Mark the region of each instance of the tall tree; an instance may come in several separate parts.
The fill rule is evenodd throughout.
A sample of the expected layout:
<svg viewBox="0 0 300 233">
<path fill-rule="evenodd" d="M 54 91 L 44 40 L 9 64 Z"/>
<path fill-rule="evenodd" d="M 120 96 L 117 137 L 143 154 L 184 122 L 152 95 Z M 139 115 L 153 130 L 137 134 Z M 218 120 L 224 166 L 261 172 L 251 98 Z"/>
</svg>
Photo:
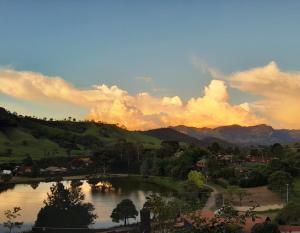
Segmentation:
<svg viewBox="0 0 300 233">
<path fill-rule="evenodd" d="M 93 205 L 90 203 L 83 203 L 84 197 L 80 187 L 76 187 L 66 188 L 62 183 L 58 182 L 51 187 L 47 198 L 44 202 L 45 206 L 41 208 L 38 214 L 35 224 L 36 227 L 56 227 L 60 228 L 69 227 L 77 227 L 86 228 L 93 223 L 97 216 L 93 213 L 94 209 Z"/>
<path fill-rule="evenodd" d="M 111 215 L 112 221 L 115 222 L 123 221 L 125 226 L 127 224 L 129 219 L 132 218 L 136 219 L 135 218 L 137 217 L 138 213 L 135 206 L 132 201 L 128 199 L 125 199 L 121 201 L 112 212 Z"/>
<path fill-rule="evenodd" d="M 9 232 L 10 233 L 12 232 L 13 228 L 20 228 L 23 224 L 23 222 L 20 222 L 16 221 L 17 218 L 21 216 L 22 215 L 18 212 L 22 211 L 20 207 L 15 207 L 11 210 L 8 210 L 4 211 L 4 216 L 5 214 L 6 221 L 4 221 L 3 226 L 7 228 L 8 228 Z"/>
</svg>

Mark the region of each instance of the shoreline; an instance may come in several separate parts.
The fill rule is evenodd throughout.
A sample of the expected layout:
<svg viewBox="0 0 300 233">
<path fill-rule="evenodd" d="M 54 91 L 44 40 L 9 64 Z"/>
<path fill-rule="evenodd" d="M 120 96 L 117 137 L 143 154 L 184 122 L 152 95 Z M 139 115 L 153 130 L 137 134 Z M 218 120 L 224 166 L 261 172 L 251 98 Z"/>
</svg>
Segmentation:
<svg viewBox="0 0 300 233">
<path fill-rule="evenodd" d="M 14 176 L 12 179 L 6 182 L 0 182 L 0 185 L 11 184 L 22 184 L 40 182 L 51 182 L 55 181 L 55 177 L 56 176 L 38 177 L 32 177 L 18 176 Z M 56 177 L 61 177 L 63 181 L 74 180 L 86 180 L 92 178 L 101 178 L 120 177 L 138 176 L 140 175 L 130 174 L 109 174 L 105 175 L 101 174 L 97 174 L 93 173 L 94 174 L 75 175 L 57 176 Z"/>
</svg>

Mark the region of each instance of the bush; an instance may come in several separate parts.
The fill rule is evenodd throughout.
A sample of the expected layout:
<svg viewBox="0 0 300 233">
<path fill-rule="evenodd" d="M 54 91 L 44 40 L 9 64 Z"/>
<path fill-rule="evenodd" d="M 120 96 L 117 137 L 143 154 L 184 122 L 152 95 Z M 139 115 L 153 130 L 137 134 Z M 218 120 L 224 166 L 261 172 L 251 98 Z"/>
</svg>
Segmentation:
<svg viewBox="0 0 300 233">
<path fill-rule="evenodd" d="M 282 225 L 299 225 L 300 223 L 300 203 L 299 203 L 292 202 L 288 204 L 281 210 L 276 219 L 277 222 Z"/>
<path fill-rule="evenodd" d="M 292 182 L 292 178 L 290 174 L 286 172 L 282 171 L 277 171 L 273 173 L 269 176 L 268 182 L 269 180 L 269 188 L 274 191 L 281 192 L 285 190 L 286 190 L 286 184 L 291 184 Z"/>
<path fill-rule="evenodd" d="M 255 224 L 251 230 L 251 233 L 280 233 L 280 231 L 277 225 L 273 223 L 265 222 L 266 223 L 259 224 Z"/>
<path fill-rule="evenodd" d="M 1 174 L 1 179 L 5 182 L 7 182 L 11 180 L 12 179 L 12 175 L 8 174 L 3 174 L 2 176 Z"/>
<path fill-rule="evenodd" d="M 257 171 L 251 171 L 248 175 L 247 177 L 243 177 L 239 182 L 239 186 L 244 188 L 249 187 L 254 187 L 266 185 L 268 182 L 267 178 L 261 173 Z"/>
</svg>

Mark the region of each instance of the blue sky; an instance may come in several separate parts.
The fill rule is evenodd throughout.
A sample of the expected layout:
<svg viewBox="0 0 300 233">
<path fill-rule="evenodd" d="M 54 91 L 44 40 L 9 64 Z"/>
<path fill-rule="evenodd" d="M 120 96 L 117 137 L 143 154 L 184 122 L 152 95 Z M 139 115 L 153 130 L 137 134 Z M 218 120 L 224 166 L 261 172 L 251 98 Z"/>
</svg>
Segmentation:
<svg viewBox="0 0 300 233">
<path fill-rule="evenodd" d="M 184 100 L 201 95 L 204 87 L 209 84 L 211 77 L 195 68 L 190 60 L 195 56 L 226 74 L 265 65 L 274 59 L 282 70 L 299 70 L 300 39 L 299 20 L 300 1 L 269 1 L 265 0 L 255 1 L 183 1 L 170 0 L 154 1 L 112 0 L 88 1 L 70 0 L 34 1 L 0 0 L 0 65 L 12 67 L 17 70 L 27 70 L 42 73 L 49 76 L 59 76 L 79 88 L 86 88 L 96 84 L 116 85 L 132 94 L 145 90 L 155 96 L 169 96 L 178 95 Z M 249 94 L 242 93 L 238 90 L 229 89 L 233 104 L 256 98 Z M 154 81 L 151 85 L 135 78 L 141 76 L 150 76 Z"/>
</svg>

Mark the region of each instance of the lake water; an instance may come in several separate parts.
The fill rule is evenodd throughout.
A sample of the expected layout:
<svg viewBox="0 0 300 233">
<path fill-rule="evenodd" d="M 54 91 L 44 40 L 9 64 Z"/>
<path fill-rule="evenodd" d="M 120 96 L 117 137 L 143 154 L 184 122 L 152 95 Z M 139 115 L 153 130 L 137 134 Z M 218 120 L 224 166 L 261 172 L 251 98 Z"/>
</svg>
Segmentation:
<svg viewBox="0 0 300 233">
<path fill-rule="evenodd" d="M 92 191 L 90 184 L 83 180 L 82 190 L 85 195 L 85 202 L 89 202 L 93 204 L 95 208 L 95 212 L 98 217 L 94 224 L 90 227 L 95 228 L 105 228 L 121 224 L 123 223 L 116 223 L 112 222 L 110 216 L 112 211 L 120 201 L 127 198 L 132 200 L 138 211 L 142 208 L 147 196 L 152 193 L 165 193 L 169 191 L 155 185 L 138 181 L 129 177 L 125 177 L 123 178 L 111 178 L 108 180 L 104 180 L 111 183 L 114 190 L 104 192 L 98 191 L 96 192 Z M 50 187 L 55 183 L 51 182 L 41 182 L 38 184 L 18 184 L 0 193 L 0 224 L 4 219 L 3 211 L 19 205 L 22 209 L 21 214 L 23 215 L 18 219 L 24 222 L 24 226 L 20 230 L 32 229 L 31 228 L 35 221 L 40 208 L 44 206 L 43 202 L 47 197 L 47 192 L 50 192 Z M 67 186 L 70 186 L 70 181 L 63 181 L 62 183 Z M 2 223 L 0 227 L 0 232 L 5 232 Z M 136 221 L 140 220 L 138 216 Z"/>
</svg>

